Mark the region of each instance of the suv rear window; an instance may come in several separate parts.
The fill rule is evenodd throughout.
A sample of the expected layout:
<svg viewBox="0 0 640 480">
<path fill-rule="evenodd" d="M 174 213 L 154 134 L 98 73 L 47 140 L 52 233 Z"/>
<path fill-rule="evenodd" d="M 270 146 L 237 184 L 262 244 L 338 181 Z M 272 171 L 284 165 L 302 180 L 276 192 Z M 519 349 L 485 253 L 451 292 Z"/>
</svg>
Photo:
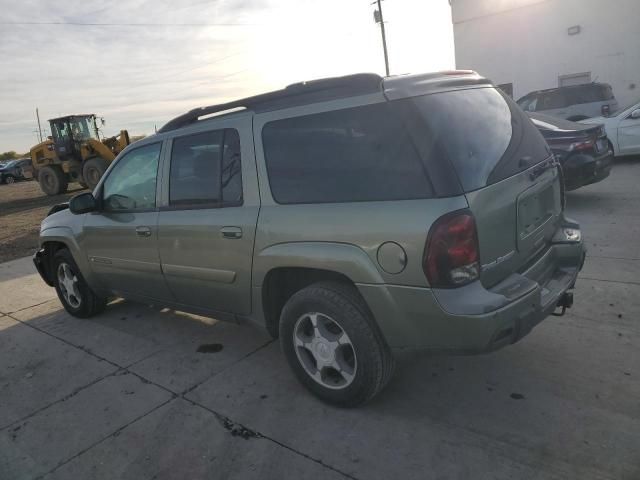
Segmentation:
<svg viewBox="0 0 640 480">
<path fill-rule="evenodd" d="M 402 123 L 395 115 L 390 104 L 388 102 L 315 114 L 269 122 L 263 127 L 262 138 L 269 181 L 274 199 L 280 204 L 375 201 L 428 198 L 433 197 L 433 191 L 423 164 L 409 135 Z"/>
<path fill-rule="evenodd" d="M 546 159 L 550 154 L 544 139 L 531 121 L 511 99 L 494 88 L 475 88 L 421 96 L 394 102 L 405 111 L 405 117 L 412 118 L 410 110 L 417 109 L 424 123 L 423 142 L 428 146 L 421 151 L 436 161 L 449 161 L 454 168 L 465 192 L 478 189 L 521 172 Z"/>
</svg>

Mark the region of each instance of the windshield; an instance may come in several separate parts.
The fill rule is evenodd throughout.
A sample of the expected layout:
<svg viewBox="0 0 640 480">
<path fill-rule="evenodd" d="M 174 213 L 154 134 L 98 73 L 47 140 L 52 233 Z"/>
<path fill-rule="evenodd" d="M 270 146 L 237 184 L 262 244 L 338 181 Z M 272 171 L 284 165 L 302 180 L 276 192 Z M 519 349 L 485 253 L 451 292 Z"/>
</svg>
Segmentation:
<svg viewBox="0 0 640 480">
<path fill-rule="evenodd" d="M 636 99 L 635 101 L 611 112 L 610 113 L 607 117 L 611 117 L 616 116 L 634 107 L 635 106 L 640 106 L 640 99 Z"/>
<path fill-rule="evenodd" d="M 95 119 L 91 116 L 86 117 L 73 117 L 70 122 L 71 130 L 74 140 L 78 141 L 85 140 L 91 138 L 98 139 L 98 137 L 95 125 Z"/>
</svg>

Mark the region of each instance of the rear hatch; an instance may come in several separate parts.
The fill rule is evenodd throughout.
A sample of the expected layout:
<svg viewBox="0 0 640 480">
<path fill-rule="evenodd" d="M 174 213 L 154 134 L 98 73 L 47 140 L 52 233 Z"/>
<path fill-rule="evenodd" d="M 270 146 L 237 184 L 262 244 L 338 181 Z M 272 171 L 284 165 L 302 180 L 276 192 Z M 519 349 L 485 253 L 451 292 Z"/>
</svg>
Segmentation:
<svg viewBox="0 0 640 480">
<path fill-rule="evenodd" d="M 562 210 L 562 191 L 559 172 L 551 151 L 540 133 L 520 108 L 511 99 L 492 87 L 459 90 L 413 98 L 436 139 L 434 147 L 442 161 L 449 161 L 456 172 L 477 225 L 481 267 L 481 280 L 484 286 L 489 288 L 513 273 L 522 271 L 542 256 L 549 247 Z"/>
</svg>

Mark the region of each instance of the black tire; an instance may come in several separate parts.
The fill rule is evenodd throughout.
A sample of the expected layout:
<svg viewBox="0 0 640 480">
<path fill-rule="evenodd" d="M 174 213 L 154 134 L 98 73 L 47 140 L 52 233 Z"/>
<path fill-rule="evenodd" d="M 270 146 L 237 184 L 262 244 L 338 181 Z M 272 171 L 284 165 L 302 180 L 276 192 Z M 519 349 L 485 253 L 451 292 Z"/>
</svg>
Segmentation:
<svg viewBox="0 0 640 480">
<path fill-rule="evenodd" d="M 63 306 L 68 313 L 75 317 L 82 318 L 89 318 L 103 311 L 107 303 L 106 299 L 95 294 L 88 286 L 70 252 L 66 249 L 61 249 L 54 254 L 52 275 L 53 273 L 54 284 L 57 294 Z M 76 298 L 77 302 L 67 299 L 68 295 L 65 293 L 66 287 L 62 284 L 60 270 L 63 265 L 68 267 L 71 275 L 76 279 L 75 283 L 77 292 L 72 296 Z"/>
<path fill-rule="evenodd" d="M 334 282 L 319 282 L 297 292 L 288 300 L 283 309 L 280 320 L 280 338 L 281 346 L 289 365 L 300 382 L 310 391 L 325 402 L 344 407 L 355 407 L 368 401 L 381 391 L 391 378 L 395 364 L 393 356 L 363 299 L 353 286 Z M 338 389 L 326 387 L 313 378 L 301 361 L 295 342 L 296 325 L 310 312 L 316 312 L 333 320 L 347 335 L 353 350 L 357 367 L 350 384 Z"/>
<path fill-rule="evenodd" d="M 15 183 L 16 178 L 12 175 L 6 175 L 4 178 L 4 183 L 8 184 L 12 184 Z"/>
<path fill-rule="evenodd" d="M 67 191 L 68 185 L 68 181 L 67 177 L 60 167 L 56 166 L 45 166 L 40 171 L 38 175 L 38 180 L 41 188 L 44 193 L 50 196 L 58 195 Z"/>
<path fill-rule="evenodd" d="M 107 161 L 100 157 L 92 157 L 84 162 L 82 172 L 83 181 L 90 190 L 94 190 L 100 179 L 107 169 L 109 165 Z"/>
</svg>

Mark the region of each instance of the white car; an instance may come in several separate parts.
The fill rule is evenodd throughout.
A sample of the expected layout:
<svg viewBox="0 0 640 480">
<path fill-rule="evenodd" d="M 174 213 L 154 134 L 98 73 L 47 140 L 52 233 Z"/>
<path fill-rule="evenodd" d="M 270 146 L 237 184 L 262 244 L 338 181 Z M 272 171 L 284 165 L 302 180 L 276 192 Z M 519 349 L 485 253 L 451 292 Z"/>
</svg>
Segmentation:
<svg viewBox="0 0 640 480">
<path fill-rule="evenodd" d="M 612 113 L 606 117 L 601 116 L 587 119 L 581 121 L 578 123 L 591 124 L 603 124 L 615 156 L 634 155 L 640 154 L 640 100 L 636 102 Z"/>
</svg>

